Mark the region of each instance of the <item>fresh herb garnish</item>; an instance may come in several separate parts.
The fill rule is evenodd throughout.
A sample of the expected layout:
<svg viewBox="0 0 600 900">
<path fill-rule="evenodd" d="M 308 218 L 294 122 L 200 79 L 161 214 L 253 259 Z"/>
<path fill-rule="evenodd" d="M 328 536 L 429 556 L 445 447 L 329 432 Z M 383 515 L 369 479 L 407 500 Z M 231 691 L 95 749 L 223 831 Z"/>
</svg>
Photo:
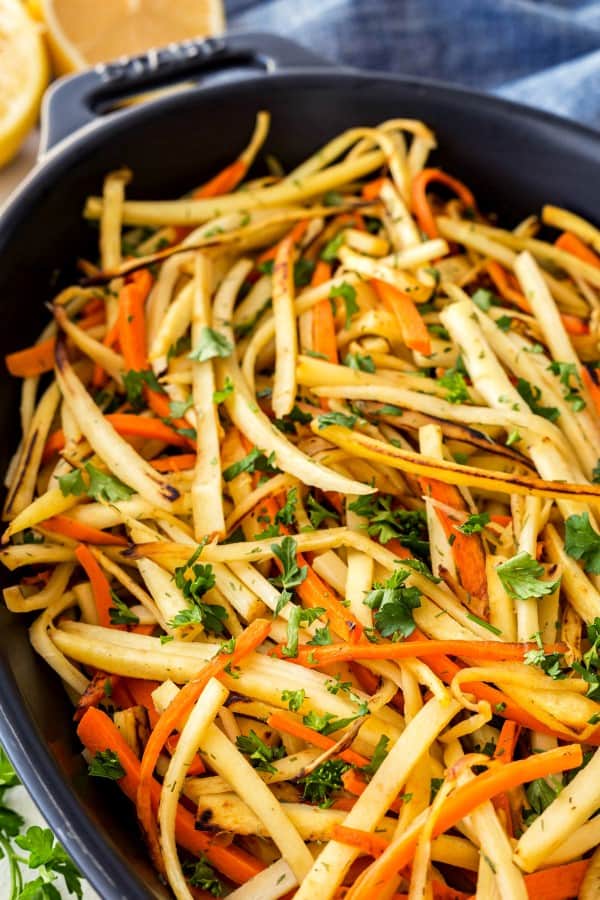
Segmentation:
<svg viewBox="0 0 600 900">
<path fill-rule="evenodd" d="M 222 897 L 225 893 L 225 887 L 217 876 L 204 855 L 201 855 L 199 859 L 193 862 L 184 863 L 183 870 L 186 878 L 191 886 L 195 887 L 207 892 L 217 898 Z"/>
<path fill-rule="evenodd" d="M 525 600 L 531 598 L 539 598 L 554 592 L 560 583 L 560 579 L 553 581 L 542 580 L 540 576 L 545 575 L 545 570 L 542 564 L 538 563 L 528 552 L 522 551 L 510 559 L 496 566 L 496 571 L 504 588 L 509 596 L 515 599 Z"/>
<path fill-rule="evenodd" d="M 109 474 L 102 472 L 90 463 L 86 463 L 84 467 L 89 479 L 87 487 L 81 469 L 75 469 L 58 479 L 59 486 L 63 496 L 80 496 L 85 493 L 91 498 L 112 503 L 122 500 L 128 500 L 135 492 L 117 478 Z"/>
<path fill-rule="evenodd" d="M 126 773 L 122 765 L 116 752 L 106 748 L 106 750 L 96 752 L 89 765 L 89 773 L 91 776 L 105 778 L 111 780 L 117 780 L 124 777 Z"/>
<path fill-rule="evenodd" d="M 236 744 L 239 750 L 248 756 L 250 761 L 254 768 L 272 773 L 277 771 L 272 763 L 286 755 L 285 749 L 282 744 L 274 747 L 268 745 L 256 734 L 254 730 L 250 730 L 249 735 L 241 735 L 236 738 Z"/>
<path fill-rule="evenodd" d="M 363 601 L 370 608 L 376 610 L 374 621 L 377 630 L 385 637 L 390 637 L 394 640 L 410 636 L 416 627 L 413 616 L 413 610 L 421 606 L 420 591 L 415 587 L 406 587 L 405 582 L 410 573 L 407 569 L 397 568 L 384 584 L 375 584 L 373 588 L 365 597 Z"/>
<path fill-rule="evenodd" d="M 356 713 L 352 716 L 344 718 L 336 718 L 334 714 L 327 712 L 321 715 L 312 710 L 308 714 L 303 717 L 303 724 L 326 736 L 347 727 L 358 719 L 368 715 L 369 711 L 368 707 L 366 703 L 361 703 Z"/>
<path fill-rule="evenodd" d="M 187 609 L 180 610 L 169 623 L 172 628 L 192 624 L 202 624 L 206 629 L 218 634 L 222 634 L 224 630 L 224 622 L 227 617 L 226 610 L 221 605 L 204 603 L 202 599 L 205 593 L 215 586 L 215 578 L 212 565 L 196 563 L 204 547 L 205 542 L 200 544 L 187 562 L 182 566 L 175 568 L 174 573 L 175 584 L 189 604 Z"/>
<path fill-rule="evenodd" d="M 361 496 L 349 504 L 349 509 L 359 515 L 368 519 L 367 530 L 368 534 L 384 544 L 395 538 L 416 555 L 427 560 L 429 553 L 429 546 L 427 525 L 425 513 L 419 510 L 392 509 L 393 496 L 379 493 L 378 494 Z"/>
<path fill-rule="evenodd" d="M 231 355 L 233 348 L 231 343 L 221 334 L 208 326 L 204 326 L 201 330 L 198 345 L 188 354 L 188 358 L 194 361 L 203 362 L 215 358 L 225 358 Z"/>
<path fill-rule="evenodd" d="M 446 388 L 448 392 L 445 399 L 452 404 L 462 404 L 469 400 L 469 393 L 464 376 L 461 372 L 452 369 L 447 371 L 439 380 L 440 385 Z"/>
<path fill-rule="evenodd" d="M 357 371 L 361 371 L 371 373 L 376 373 L 376 367 L 371 355 L 362 355 L 358 353 L 348 353 L 343 361 L 344 365 L 349 367 Z"/>
<path fill-rule="evenodd" d="M 552 361 L 547 369 L 559 377 L 559 381 L 563 388 L 563 396 L 566 402 L 570 404 L 574 412 L 580 411 L 586 407 L 586 402 L 580 391 L 583 384 L 575 363 Z"/>
<path fill-rule="evenodd" d="M 486 512 L 470 515 L 462 525 L 457 526 L 457 530 L 466 535 L 480 533 L 483 529 L 490 521 L 490 515 Z"/>
<path fill-rule="evenodd" d="M 144 405 L 144 387 L 146 386 L 151 390 L 159 393 L 164 394 L 165 390 L 158 380 L 155 374 L 151 369 L 145 370 L 130 370 L 122 375 L 128 402 L 138 412 Z"/>
<path fill-rule="evenodd" d="M 538 631 L 534 637 L 538 648 L 526 652 L 524 655 L 524 664 L 531 665 L 539 667 L 544 673 L 554 680 L 563 680 L 566 676 L 566 672 L 562 667 L 561 663 L 563 658 L 562 654 L 557 653 L 545 654 L 541 635 Z"/>
<path fill-rule="evenodd" d="M 294 690 L 284 690 L 281 695 L 282 701 L 288 704 L 289 711 L 298 712 L 304 702 L 306 695 L 304 689 Z"/>
<path fill-rule="evenodd" d="M 585 571 L 591 574 L 600 574 L 600 535 L 591 525 L 588 511 L 579 515 L 575 514 L 568 517 L 565 524 L 565 551 L 574 559 L 583 561 Z"/>
<path fill-rule="evenodd" d="M 111 624 L 118 625 L 134 625 L 139 623 L 139 617 L 131 611 L 129 607 L 124 602 L 114 591 L 110 591 L 114 606 L 109 609 L 109 613 Z"/>
<path fill-rule="evenodd" d="M 364 773 L 372 776 L 376 773 L 386 757 L 388 753 L 388 745 L 390 740 L 388 736 L 384 734 L 381 734 L 370 762 L 365 766 L 361 768 Z"/>
<path fill-rule="evenodd" d="M 303 799 L 309 802 L 317 804 L 322 808 L 329 808 L 332 803 L 331 795 L 334 791 L 343 789 L 342 775 L 350 768 L 349 764 L 340 759 L 329 759 L 322 763 L 307 775 L 300 779 L 299 783 L 303 785 Z"/>
<path fill-rule="evenodd" d="M 307 510 L 310 521 L 314 528 L 318 528 L 326 518 L 332 518 L 337 521 L 341 518 L 337 512 L 322 505 L 310 494 L 307 501 Z"/>
<path fill-rule="evenodd" d="M 340 412 L 328 412 L 318 416 L 318 428 L 321 430 L 327 427 L 334 425 L 345 427 L 350 429 L 354 427 L 358 419 L 356 415 L 345 414 Z"/>
<path fill-rule="evenodd" d="M 356 301 L 356 291 L 354 287 L 346 282 L 342 282 L 341 284 L 333 286 L 329 293 L 329 297 L 332 301 L 339 297 L 343 300 L 345 309 L 345 327 L 347 330 L 350 326 L 352 316 L 359 312 L 359 307 Z"/>
<path fill-rule="evenodd" d="M 270 474 L 275 474 L 279 472 L 275 464 L 275 456 L 274 451 L 267 457 L 264 451 L 254 447 L 246 456 L 226 468 L 223 472 L 223 478 L 227 483 L 243 472 L 251 473 L 258 471 Z"/>
<path fill-rule="evenodd" d="M 522 378 L 518 378 L 516 386 L 517 391 L 530 408 L 532 412 L 545 418 L 554 423 L 560 416 L 559 408 L 542 406 L 539 403 L 542 393 L 540 388 L 536 386 L 532 386 L 529 382 Z"/>
</svg>

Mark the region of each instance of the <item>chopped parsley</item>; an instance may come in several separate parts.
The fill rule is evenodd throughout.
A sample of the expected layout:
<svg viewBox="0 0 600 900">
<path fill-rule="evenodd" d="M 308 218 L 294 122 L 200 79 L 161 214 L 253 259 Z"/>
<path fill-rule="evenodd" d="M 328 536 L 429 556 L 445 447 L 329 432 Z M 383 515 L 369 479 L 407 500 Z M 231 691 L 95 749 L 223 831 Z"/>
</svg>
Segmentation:
<svg viewBox="0 0 600 900">
<path fill-rule="evenodd" d="M 420 591 L 415 587 L 406 587 L 405 582 L 410 573 L 407 569 L 397 568 L 387 581 L 381 584 L 374 584 L 373 590 L 367 593 L 363 601 L 368 607 L 375 610 L 374 622 L 377 629 L 383 637 L 391 637 L 394 641 L 410 636 L 416 627 L 413 616 L 413 610 L 420 607 Z"/>
<path fill-rule="evenodd" d="M 226 376 L 225 382 L 222 390 L 218 390 L 214 391 L 213 396 L 213 403 L 218 404 L 224 402 L 228 397 L 232 395 L 234 390 L 234 386 L 232 381 L 229 376 Z"/>
<path fill-rule="evenodd" d="M 348 353 L 343 361 L 344 365 L 349 367 L 357 371 L 361 371 L 371 373 L 376 373 L 376 367 L 371 355 L 362 355 L 358 353 Z"/>
<path fill-rule="evenodd" d="M 344 718 L 336 718 L 334 714 L 327 712 L 321 715 L 312 710 L 308 714 L 303 717 L 303 724 L 312 729 L 326 736 L 343 729 L 347 727 L 358 719 L 370 714 L 366 703 L 361 703 L 356 713 L 352 716 Z"/>
<path fill-rule="evenodd" d="M 265 452 L 255 447 L 244 457 L 226 468 L 223 472 L 223 478 L 227 483 L 243 472 L 251 473 L 258 471 L 268 474 L 275 474 L 279 472 L 275 464 L 275 455 L 273 451 L 267 458 Z"/>
<path fill-rule="evenodd" d="M 388 753 L 388 745 L 390 741 L 389 736 L 382 734 L 379 739 L 371 760 L 366 766 L 362 767 L 362 771 L 369 775 L 373 775 L 376 773 L 386 757 Z"/>
<path fill-rule="evenodd" d="M 352 316 L 359 312 L 359 307 L 356 301 L 356 291 L 354 287 L 346 282 L 342 282 L 341 284 L 333 286 L 329 293 L 329 297 L 332 301 L 339 297 L 343 300 L 345 309 L 345 327 L 347 330 L 350 326 Z"/>
<path fill-rule="evenodd" d="M 272 765 L 273 761 L 279 760 L 287 754 L 282 744 L 274 747 L 268 745 L 260 739 L 260 737 L 251 729 L 248 735 L 241 735 L 236 738 L 236 745 L 241 752 L 248 756 L 251 763 L 254 768 L 272 773 L 274 773 L 278 770 Z"/>
<path fill-rule="evenodd" d="M 566 672 L 562 667 L 561 663 L 563 658 L 562 654 L 556 653 L 546 654 L 544 651 L 540 632 L 535 634 L 535 640 L 537 644 L 537 648 L 526 652 L 524 656 L 524 664 L 531 665 L 539 667 L 543 673 L 547 675 L 554 680 L 563 680 L 566 676 Z"/>
<path fill-rule="evenodd" d="M 172 628 L 192 624 L 202 624 L 206 629 L 218 634 L 222 634 L 224 630 L 224 622 L 227 617 L 226 610 L 220 605 L 205 603 L 202 599 L 205 594 L 215 586 L 215 578 L 212 565 L 196 563 L 205 543 L 201 543 L 186 563 L 174 569 L 174 579 L 176 587 L 181 591 L 188 604 L 187 609 L 180 610 L 169 624 Z"/>
<path fill-rule="evenodd" d="M 356 415 L 345 414 L 340 412 L 329 412 L 323 414 L 318 417 L 318 426 L 319 430 L 335 425 L 352 429 L 358 420 Z"/>
<path fill-rule="evenodd" d="M 516 386 L 517 391 L 530 408 L 532 412 L 554 423 L 560 416 L 559 408 L 553 407 L 540 406 L 539 401 L 542 393 L 540 388 L 536 386 L 532 386 L 529 382 L 522 378 L 518 378 Z"/>
<path fill-rule="evenodd" d="M 345 239 L 344 231 L 340 230 L 336 236 L 325 245 L 320 254 L 322 260 L 329 262 L 333 261 L 337 258 L 337 254 Z"/>
<path fill-rule="evenodd" d="M 207 892 L 213 896 L 219 898 L 225 895 L 225 887 L 217 876 L 204 855 L 201 855 L 197 861 L 184 863 L 183 868 L 184 873 L 190 885 Z"/>
<path fill-rule="evenodd" d="M 554 592 L 560 583 L 560 579 L 553 581 L 542 580 L 541 577 L 545 572 L 543 565 L 539 563 L 527 551 L 522 551 L 510 559 L 498 565 L 496 571 L 504 588 L 509 596 L 515 599 L 525 600 L 531 598 L 539 598 Z"/>
<path fill-rule="evenodd" d="M 445 399 L 452 404 L 461 404 L 469 401 L 469 393 L 464 376 L 461 372 L 454 370 L 448 370 L 439 380 L 440 385 L 446 388 L 448 392 Z"/>
<path fill-rule="evenodd" d="M 111 503 L 129 499 L 135 492 L 116 477 L 101 471 L 90 463 L 86 463 L 84 468 L 89 480 L 86 486 L 81 469 L 75 469 L 58 479 L 59 486 L 63 496 L 80 496 L 84 493 L 96 500 L 102 500 Z"/>
<path fill-rule="evenodd" d="M 351 768 L 349 764 L 340 759 L 329 759 L 322 763 L 307 775 L 300 779 L 299 783 L 303 786 L 303 799 L 309 802 L 317 804 L 322 808 L 329 808 L 332 804 L 331 794 L 335 791 L 343 788 L 342 775 Z"/>
<path fill-rule="evenodd" d="M 374 495 L 367 495 L 359 497 L 349 505 L 349 509 L 359 515 L 369 519 L 366 528 L 368 534 L 384 544 L 393 539 L 397 539 L 408 549 L 421 558 L 427 560 L 429 555 L 429 546 L 427 525 L 425 513 L 421 510 L 392 509 L 393 496 L 379 493 Z"/>
<path fill-rule="evenodd" d="M 144 387 L 146 386 L 151 390 L 164 394 L 165 390 L 157 379 L 155 373 L 150 369 L 140 371 L 136 370 L 130 370 L 126 372 L 122 376 L 128 402 L 136 412 L 144 407 Z"/>
<path fill-rule="evenodd" d="M 490 521 L 490 515 L 486 512 L 470 515 L 462 525 L 457 526 L 457 530 L 466 535 L 480 533 L 483 529 Z"/>
<path fill-rule="evenodd" d="M 583 561 L 585 571 L 591 574 L 600 574 L 600 535 L 592 526 L 589 519 L 589 513 L 585 512 L 579 515 L 575 514 L 568 517 L 565 524 L 565 551 L 574 559 Z"/>
<path fill-rule="evenodd" d="M 126 774 L 125 770 L 121 764 L 117 753 L 109 749 L 102 751 L 97 751 L 91 760 L 89 767 L 89 773 L 91 776 L 105 778 L 111 780 L 117 780 L 123 778 Z"/>
<path fill-rule="evenodd" d="M 325 609 L 320 607 L 315 607 L 303 609 L 301 606 L 293 605 L 290 612 L 287 624 L 287 640 L 286 644 L 282 649 L 283 656 L 290 658 L 297 657 L 298 653 L 299 631 L 300 626 L 312 624 L 317 619 L 325 613 Z M 312 641 L 309 643 L 322 643 L 320 642 Z M 278 603 L 278 608 L 280 607 L 281 599 Z M 330 639 L 327 643 L 332 643 Z"/>
<path fill-rule="evenodd" d="M 574 412 L 580 411 L 586 407 L 586 402 L 580 391 L 582 384 L 580 376 L 575 363 L 554 361 L 548 366 L 548 370 L 558 377 L 563 389 L 563 396 Z"/>
<path fill-rule="evenodd" d="M 310 494 L 307 501 L 307 510 L 310 521 L 314 528 L 318 528 L 326 518 L 332 518 L 337 521 L 341 518 L 337 512 L 322 505 Z"/>
<path fill-rule="evenodd" d="M 233 348 L 231 343 L 221 334 L 208 326 L 204 326 L 201 330 L 198 345 L 188 354 L 188 358 L 194 361 L 203 362 L 215 358 L 225 358 L 231 355 Z"/>
<path fill-rule="evenodd" d="M 111 591 L 111 596 L 114 606 L 109 608 L 109 613 L 111 624 L 116 625 L 134 625 L 139 623 L 139 617 L 131 611 L 129 607 L 124 602 L 114 591 Z"/>
<path fill-rule="evenodd" d="M 281 694 L 281 700 L 287 703 L 290 711 L 297 712 L 299 711 L 303 704 L 306 696 L 304 689 L 294 690 L 284 690 Z"/>
</svg>

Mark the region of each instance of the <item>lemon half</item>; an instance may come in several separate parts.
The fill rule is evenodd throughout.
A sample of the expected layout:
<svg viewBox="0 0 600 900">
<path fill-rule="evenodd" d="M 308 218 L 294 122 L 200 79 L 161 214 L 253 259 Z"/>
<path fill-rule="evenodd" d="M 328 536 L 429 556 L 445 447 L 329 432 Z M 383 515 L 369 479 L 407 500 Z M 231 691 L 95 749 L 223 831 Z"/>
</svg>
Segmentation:
<svg viewBox="0 0 600 900">
<path fill-rule="evenodd" d="M 31 18 L 20 0 L 0 0 L 0 166 L 4 165 L 15 155 L 24 139 L 38 117 L 42 94 L 48 82 L 49 70 L 46 51 L 40 33 L 39 27 Z"/>
<path fill-rule="evenodd" d="M 79 0 L 38 0 L 47 29 L 47 37 L 56 73 L 64 74 L 124 56 L 134 55 L 175 42 L 195 37 L 203 37 L 224 31 L 224 18 L 221 0 L 98 0 L 92 3 L 83 3 Z"/>
</svg>

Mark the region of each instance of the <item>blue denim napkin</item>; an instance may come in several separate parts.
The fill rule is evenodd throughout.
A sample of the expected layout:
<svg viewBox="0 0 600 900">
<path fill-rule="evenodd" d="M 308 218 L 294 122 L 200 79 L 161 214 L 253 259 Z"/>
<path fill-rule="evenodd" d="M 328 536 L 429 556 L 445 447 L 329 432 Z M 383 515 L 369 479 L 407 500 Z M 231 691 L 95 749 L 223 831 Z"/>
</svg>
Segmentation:
<svg viewBox="0 0 600 900">
<path fill-rule="evenodd" d="M 276 32 L 303 44 L 327 59 L 358 67 L 439 79 L 488 91 L 561 114 L 600 129 L 600 0 L 423 0 L 226 0 L 229 27 L 237 30 L 246 29 Z"/>
</svg>

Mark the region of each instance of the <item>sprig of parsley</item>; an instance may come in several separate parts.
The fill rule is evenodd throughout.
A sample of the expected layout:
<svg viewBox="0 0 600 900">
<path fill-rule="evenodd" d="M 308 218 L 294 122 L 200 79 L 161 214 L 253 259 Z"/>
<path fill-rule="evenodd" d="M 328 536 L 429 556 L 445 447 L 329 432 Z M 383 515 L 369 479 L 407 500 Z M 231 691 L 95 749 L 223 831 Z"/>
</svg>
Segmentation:
<svg viewBox="0 0 600 900">
<path fill-rule="evenodd" d="M 469 393 L 464 376 L 461 372 L 451 369 L 446 372 L 439 380 L 440 385 L 446 388 L 448 392 L 445 399 L 452 404 L 461 404 L 469 401 Z"/>
<path fill-rule="evenodd" d="M 554 592 L 560 583 L 560 579 L 553 581 L 542 580 L 540 576 L 545 574 L 545 568 L 539 563 L 526 551 L 522 551 L 510 559 L 496 566 L 496 571 L 504 588 L 509 596 L 515 599 L 525 600 L 531 598 L 539 598 Z"/>
<path fill-rule="evenodd" d="M 588 512 L 579 515 L 575 514 L 568 517 L 565 524 L 565 551 L 574 559 L 583 561 L 585 571 L 592 574 L 600 574 L 600 535 L 591 525 Z"/>
<path fill-rule="evenodd" d="M 299 689 L 294 691 L 290 690 L 284 690 L 281 694 L 281 700 L 288 704 L 289 711 L 297 712 L 301 708 L 306 696 L 304 689 Z"/>
<path fill-rule="evenodd" d="M 187 609 L 180 610 L 169 624 L 172 628 L 190 624 L 201 624 L 208 630 L 221 635 L 224 631 L 224 622 L 227 617 L 226 610 L 221 605 L 204 603 L 202 598 L 215 584 L 215 578 L 212 565 L 196 563 L 206 542 L 202 542 L 187 562 L 174 570 L 174 578 L 175 584 L 189 604 Z"/>
<path fill-rule="evenodd" d="M 349 764 L 340 759 L 329 759 L 322 763 L 307 775 L 300 779 L 299 783 L 303 786 L 303 799 L 324 809 L 330 807 L 333 802 L 331 797 L 332 793 L 343 788 L 342 775 L 351 768 Z"/>
<path fill-rule="evenodd" d="M 70 495 L 79 496 L 85 494 L 96 500 L 102 500 L 111 503 L 129 499 L 135 492 L 116 477 L 101 471 L 88 462 L 84 468 L 89 480 L 87 484 L 80 469 L 74 469 L 69 473 L 59 477 L 58 481 L 61 492 L 65 497 Z"/>
<path fill-rule="evenodd" d="M 358 419 L 357 415 L 347 414 L 335 411 L 326 413 L 319 416 L 317 421 L 319 430 L 336 425 L 352 429 L 355 425 Z"/>
<path fill-rule="evenodd" d="M 516 386 L 517 391 L 530 408 L 532 412 L 552 422 L 556 421 L 560 415 L 559 409 L 555 407 L 548 407 L 540 405 L 539 402 L 542 393 L 540 388 L 536 386 L 532 386 L 529 382 L 522 378 L 518 378 Z"/>
<path fill-rule="evenodd" d="M 139 623 L 139 617 L 134 613 L 130 609 L 124 601 L 113 591 L 110 591 L 114 606 L 109 608 L 109 613 L 111 624 L 118 625 L 135 625 Z"/>
<path fill-rule="evenodd" d="M 457 530 L 466 535 L 480 533 L 483 529 L 490 521 L 490 515 L 486 512 L 470 515 L 462 525 L 457 526 Z"/>
<path fill-rule="evenodd" d="M 335 298 L 340 297 L 343 301 L 345 309 L 345 327 L 347 330 L 350 326 L 352 317 L 359 312 L 359 307 L 356 301 L 356 291 L 354 287 L 346 282 L 342 282 L 341 284 L 333 286 L 329 293 L 329 299 L 335 301 Z"/>
<path fill-rule="evenodd" d="M 328 508 L 319 503 L 312 495 L 309 494 L 307 502 L 307 510 L 310 521 L 314 528 L 318 528 L 326 518 L 331 518 L 337 521 L 341 520 L 339 514 L 334 510 Z"/>
<path fill-rule="evenodd" d="M 299 628 L 305 625 L 309 625 L 325 613 L 324 609 L 320 607 L 309 608 L 305 609 L 299 606 L 293 606 L 290 612 L 287 624 L 287 640 L 286 644 L 282 649 L 283 656 L 291 658 L 298 656 Z M 315 644 L 332 643 L 327 629 L 327 635 L 330 640 L 314 640 L 308 643 Z"/>
<path fill-rule="evenodd" d="M 376 373 L 376 368 L 375 363 L 370 355 L 364 355 L 357 353 L 348 353 L 343 361 L 344 365 L 352 369 L 369 373 Z"/>
<path fill-rule="evenodd" d="M 216 875 L 205 856 L 201 855 L 197 861 L 184 863 L 183 868 L 184 874 L 190 885 L 205 891 L 218 898 L 225 894 L 225 886 Z"/>
<path fill-rule="evenodd" d="M 407 587 L 405 583 L 406 579 L 410 573 L 407 569 L 397 568 L 384 584 L 375 584 L 373 589 L 365 597 L 363 601 L 369 608 L 376 610 L 374 618 L 375 626 L 382 636 L 396 640 L 410 636 L 416 627 L 413 616 L 413 609 L 420 607 L 420 591 L 415 587 Z"/>
<path fill-rule="evenodd" d="M 358 719 L 370 714 L 366 703 L 361 703 L 358 708 L 357 712 L 351 716 L 343 718 L 336 718 L 334 714 L 327 712 L 321 715 L 313 710 L 303 717 L 303 724 L 312 729 L 326 736 L 343 729 L 347 727 Z"/>
<path fill-rule="evenodd" d="M 144 387 L 148 387 L 151 390 L 159 393 L 164 394 L 165 390 L 158 380 L 155 374 L 150 368 L 146 370 L 130 370 L 126 372 L 122 376 L 128 402 L 135 411 L 140 411 L 144 406 Z"/>
<path fill-rule="evenodd" d="M 537 644 L 537 648 L 526 652 L 524 656 L 524 663 L 527 665 L 533 665 L 539 667 L 544 673 L 554 680 L 563 680 L 566 676 L 566 671 L 562 668 L 563 655 L 556 653 L 546 654 L 544 650 L 540 632 L 535 634 L 535 640 Z"/>
<path fill-rule="evenodd" d="M 286 755 L 285 749 L 282 744 L 274 747 L 268 745 L 256 734 L 254 730 L 250 730 L 249 735 L 241 735 L 236 738 L 236 744 L 239 750 L 248 756 L 250 761 L 254 768 L 272 773 L 277 771 L 272 763 Z"/>
<path fill-rule="evenodd" d="M 574 412 L 580 411 L 586 407 L 586 402 L 580 391 L 583 384 L 575 363 L 552 361 L 548 367 L 548 370 L 559 377 L 559 381 L 563 388 L 563 396 L 566 402 L 570 404 Z"/>
<path fill-rule="evenodd" d="M 419 510 L 392 509 L 393 497 L 390 495 L 378 493 L 374 495 L 366 495 L 359 497 L 349 505 L 349 509 L 368 520 L 366 528 L 368 534 L 384 544 L 393 539 L 397 539 L 408 549 L 418 556 L 426 560 L 429 556 L 429 545 L 427 525 L 425 513 Z"/>
<path fill-rule="evenodd" d="M 215 358 L 226 358 L 231 355 L 233 348 L 232 344 L 221 334 L 208 326 L 203 326 L 200 332 L 199 340 L 197 345 L 188 355 L 188 359 L 199 362 L 203 362 Z"/>
<path fill-rule="evenodd" d="M 97 751 L 90 762 L 88 771 L 90 776 L 98 777 L 113 780 L 118 780 L 124 777 L 126 773 L 121 763 L 117 753 L 109 749 L 102 751 Z"/>
<path fill-rule="evenodd" d="M 254 447 L 246 456 L 226 468 L 223 472 L 223 478 L 227 483 L 243 472 L 252 473 L 259 471 L 268 474 L 277 474 L 279 471 L 275 464 L 275 456 L 274 451 L 267 457 L 264 451 Z"/>
</svg>

